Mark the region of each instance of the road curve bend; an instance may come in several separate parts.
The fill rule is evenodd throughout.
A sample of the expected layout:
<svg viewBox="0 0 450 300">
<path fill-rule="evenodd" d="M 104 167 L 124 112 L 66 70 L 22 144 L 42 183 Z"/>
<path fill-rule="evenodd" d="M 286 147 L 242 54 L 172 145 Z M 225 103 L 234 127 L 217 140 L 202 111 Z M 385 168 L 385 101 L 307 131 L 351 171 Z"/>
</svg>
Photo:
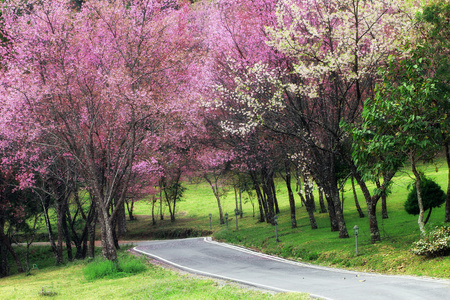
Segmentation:
<svg viewBox="0 0 450 300">
<path fill-rule="evenodd" d="M 450 299 L 450 280 L 425 278 L 409 276 L 385 275 L 350 271 L 316 266 L 292 261 L 256 252 L 240 247 L 213 241 L 209 238 L 190 238 L 188 239 L 147 241 L 138 243 L 134 250 L 183 270 L 193 273 L 232 281 L 274 291 L 285 292 L 297 292 L 308 293 L 312 296 L 326 299 L 341 300 L 364 299 L 368 300 L 387 299 L 405 300 L 442 299 Z"/>
</svg>

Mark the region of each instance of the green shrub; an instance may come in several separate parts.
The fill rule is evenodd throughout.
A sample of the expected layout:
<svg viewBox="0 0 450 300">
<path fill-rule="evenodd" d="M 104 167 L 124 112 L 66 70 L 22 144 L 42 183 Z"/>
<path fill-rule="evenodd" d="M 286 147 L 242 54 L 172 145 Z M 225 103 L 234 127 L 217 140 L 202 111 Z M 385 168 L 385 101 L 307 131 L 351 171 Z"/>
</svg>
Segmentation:
<svg viewBox="0 0 450 300">
<path fill-rule="evenodd" d="M 436 227 L 436 229 L 428 234 L 418 241 L 413 244 L 411 250 L 414 254 L 424 256 L 430 257 L 445 256 L 450 254 L 450 226 L 444 226 L 442 227 Z"/>
<path fill-rule="evenodd" d="M 428 220 L 431 213 L 432 208 L 439 207 L 446 201 L 446 195 L 440 186 L 431 179 L 425 177 L 421 177 L 422 203 L 423 201 L 424 211 L 429 210 L 429 213 L 426 219 L 425 224 L 426 224 Z M 417 196 L 417 192 L 415 184 L 414 184 L 412 189 L 408 195 L 406 202 L 404 203 L 404 207 L 407 213 L 410 214 L 415 215 L 419 214 L 419 209 Z"/>
<path fill-rule="evenodd" d="M 143 260 L 138 258 L 132 257 L 121 257 L 115 262 L 103 259 L 97 259 L 87 265 L 83 271 L 86 280 L 91 281 L 98 279 L 105 278 L 120 278 L 140 273 L 145 271 L 146 267 Z"/>
</svg>

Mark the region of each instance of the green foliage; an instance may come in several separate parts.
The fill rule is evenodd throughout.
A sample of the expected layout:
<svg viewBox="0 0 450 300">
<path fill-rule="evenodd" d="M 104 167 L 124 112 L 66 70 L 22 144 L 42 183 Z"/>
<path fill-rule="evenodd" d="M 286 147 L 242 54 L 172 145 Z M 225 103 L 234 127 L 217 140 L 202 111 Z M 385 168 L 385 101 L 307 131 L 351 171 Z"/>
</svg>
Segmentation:
<svg viewBox="0 0 450 300">
<path fill-rule="evenodd" d="M 120 278 L 137 274 L 147 270 L 143 260 L 133 257 L 120 257 L 117 262 L 112 261 L 103 259 L 97 259 L 87 265 L 83 271 L 86 280 L 91 281 L 104 278 Z"/>
<path fill-rule="evenodd" d="M 443 226 L 441 227 L 436 227 L 436 229 L 428 234 L 418 241 L 413 244 L 411 250 L 414 254 L 423 256 L 432 257 L 443 256 L 450 255 L 450 226 Z"/>
<path fill-rule="evenodd" d="M 446 200 L 446 195 L 440 186 L 435 182 L 433 180 L 426 177 L 422 177 L 421 180 L 422 200 L 424 206 L 424 210 L 433 209 L 431 208 L 440 207 Z M 408 195 L 407 199 L 404 205 L 406 212 L 410 214 L 415 215 L 419 214 L 419 209 L 417 196 L 417 192 L 415 184 L 414 184 L 412 189 Z"/>
</svg>

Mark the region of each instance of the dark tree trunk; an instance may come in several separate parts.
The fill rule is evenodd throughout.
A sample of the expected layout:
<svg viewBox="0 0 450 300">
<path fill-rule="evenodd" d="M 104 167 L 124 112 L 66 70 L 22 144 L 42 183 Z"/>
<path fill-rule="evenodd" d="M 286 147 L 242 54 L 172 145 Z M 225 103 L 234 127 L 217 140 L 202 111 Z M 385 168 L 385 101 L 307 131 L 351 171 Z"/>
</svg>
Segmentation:
<svg viewBox="0 0 450 300">
<path fill-rule="evenodd" d="M 386 193 L 384 192 L 381 193 L 382 205 L 382 219 L 388 219 L 387 206 L 386 199 L 387 201 Z M 381 185 L 379 180 L 378 177 L 375 181 L 377 188 L 380 189 L 381 187 Z"/>
<path fill-rule="evenodd" d="M 267 201 L 268 212 L 266 214 L 266 219 L 267 223 L 275 224 L 274 223 L 274 215 L 275 217 L 274 204 L 273 195 L 271 191 L 270 187 L 268 184 L 268 180 L 269 176 L 268 172 L 266 168 L 262 168 L 261 171 L 262 185 L 262 189 L 266 197 Z"/>
<path fill-rule="evenodd" d="M 156 202 L 156 197 L 157 196 L 153 195 L 152 204 L 152 225 L 156 225 L 156 219 L 154 211 L 155 210 Z"/>
<path fill-rule="evenodd" d="M 120 204 L 117 205 L 118 209 L 118 211 L 115 220 L 117 228 L 117 237 L 119 238 L 124 235 L 127 231 L 126 214 L 124 201 L 120 201 Z"/>
<path fill-rule="evenodd" d="M 7 246 L 2 243 L 4 242 L 0 242 L 0 279 L 9 275 L 9 268 L 8 257 L 7 255 L 8 251 L 6 247 Z"/>
<path fill-rule="evenodd" d="M 424 222 L 424 224 L 425 226 L 428 222 L 432 211 L 432 207 L 430 207 L 426 218 Z"/>
<path fill-rule="evenodd" d="M 364 218 L 365 216 L 360 206 L 358 199 L 354 182 L 354 177 L 355 176 L 351 175 L 351 180 L 353 195 L 354 195 L 355 205 L 356 207 L 360 218 Z"/>
<path fill-rule="evenodd" d="M 302 202 L 305 206 L 307 211 L 310 222 L 311 228 L 313 230 L 318 228 L 316 220 L 314 214 L 314 206 L 312 203 L 313 200 L 309 197 L 307 190 L 308 189 L 305 177 L 307 176 L 303 176 L 303 189 L 305 196 L 303 196 L 302 190 L 301 179 L 302 181 L 301 175 L 299 171 L 297 171 L 297 179 L 298 189 L 299 187 L 298 193 L 300 197 Z"/>
<path fill-rule="evenodd" d="M 270 189 L 272 191 L 274 202 L 275 209 L 275 213 L 278 214 L 280 213 L 280 211 L 276 194 L 276 189 L 274 181 L 274 176 L 273 172 L 271 172 L 269 177 Z"/>
<path fill-rule="evenodd" d="M 133 214 L 134 208 L 134 202 L 133 200 L 127 201 L 129 200 L 125 200 L 126 207 L 128 212 L 129 218 L 130 221 L 135 220 L 135 218 Z"/>
<path fill-rule="evenodd" d="M 164 220 L 163 205 L 164 204 L 163 197 L 163 191 L 162 193 L 163 187 L 161 182 L 160 185 L 160 219 L 161 221 Z"/>
<path fill-rule="evenodd" d="M 73 261 L 72 245 L 72 241 L 70 233 L 67 222 L 67 214 L 69 211 L 67 200 L 65 200 L 63 206 L 63 211 L 62 224 L 65 242 L 66 244 L 66 248 L 68 256 L 69 261 Z"/>
<path fill-rule="evenodd" d="M 95 242 L 96 226 L 98 217 L 98 213 L 96 208 L 95 207 L 95 202 L 91 202 L 94 207 L 92 218 L 92 220 L 89 225 L 88 232 L 89 239 L 88 256 L 90 258 L 94 258 L 95 256 Z"/>
<path fill-rule="evenodd" d="M 289 162 L 290 161 L 285 161 L 285 174 L 286 172 L 285 180 L 288 192 L 289 201 L 290 209 L 291 224 L 291 228 L 297 228 L 296 213 L 295 200 L 291 185 L 291 168 Z"/>
<path fill-rule="evenodd" d="M 5 244 L 1 241 L 0 242 L 0 278 L 5 277 L 9 275 L 9 267 L 8 254 L 8 250 Z M 4 227 L 5 221 L 4 219 L 0 217 L 0 231 L 4 232 Z"/>
<path fill-rule="evenodd" d="M 56 259 L 56 264 L 62 264 L 63 262 L 63 242 L 64 238 L 63 219 L 63 214 L 65 214 L 65 212 L 63 208 L 63 205 L 61 200 L 57 200 L 56 204 L 57 224 L 57 231 L 58 233 L 57 238 Z"/>
<path fill-rule="evenodd" d="M 4 224 L 1 224 L 0 222 L 0 241 L 13 257 L 16 263 L 18 272 L 19 273 L 25 272 L 21 262 L 19 257 L 12 246 L 11 245 L 9 239 L 4 233 Z"/>
<path fill-rule="evenodd" d="M 339 231 L 339 228 L 338 223 L 336 217 L 334 202 L 333 201 L 330 194 L 327 193 L 327 191 L 325 191 L 325 198 L 327 202 L 328 208 L 328 212 L 330 221 L 330 225 L 331 229 L 332 232 Z"/>
<path fill-rule="evenodd" d="M 447 193 L 447 197 L 445 207 L 445 222 L 450 222 L 450 142 L 446 142 L 445 145 L 446 158 L 448 167 L 448 174 Z"/>
<path fill-rule="evenodd" d="M 264 202 L 264 200 L 261 193 L 260 187 L 258 183 L 256 174 L 252 171 L 250 174 L 253 184 L 255 192 L 256 192 L 257 196 L 258 203 L 260 215 L 259 220 L 259 222 L 265 222 L 265 216 L 267 211 L 267 207 Z"/>
<path fill-rule="evenodd" d="M 321 187 L 320 186 L 318 190 L 319 194 L 319 199 L 320 209 L 320 213 L 326 213 L 327 211 L 327 209 L 324 202 L 324 198 L 323 191 Z"/>
</svg>

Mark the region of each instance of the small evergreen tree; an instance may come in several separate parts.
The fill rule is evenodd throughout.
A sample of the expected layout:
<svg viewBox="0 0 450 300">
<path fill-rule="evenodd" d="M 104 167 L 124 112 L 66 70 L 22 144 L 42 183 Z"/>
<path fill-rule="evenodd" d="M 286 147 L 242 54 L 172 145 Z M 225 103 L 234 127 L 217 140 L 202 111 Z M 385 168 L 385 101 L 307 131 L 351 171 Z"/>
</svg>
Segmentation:
<svg viewBox="0 0 450 300">
<path fill-rule="evenodd" d="M 424 211 L 429 210 L 426 220 L 424 221 L 425 225 L 428 221 L 432 211 L 432 208 L 439 207 L 446 201 L 446 196 L 444 192 L 439 185 L 429 178 L 423 177 L 422 176 L 421 181 L 422 196 L 423 198 Z M 419 209 L 417 197 L 417 190 L 415 184 L 412 189 L 408 195 L 407 199 L 404 205 L 405 210 L 409 214 L 415 215 L 419 214 Z"/>
</svg>

